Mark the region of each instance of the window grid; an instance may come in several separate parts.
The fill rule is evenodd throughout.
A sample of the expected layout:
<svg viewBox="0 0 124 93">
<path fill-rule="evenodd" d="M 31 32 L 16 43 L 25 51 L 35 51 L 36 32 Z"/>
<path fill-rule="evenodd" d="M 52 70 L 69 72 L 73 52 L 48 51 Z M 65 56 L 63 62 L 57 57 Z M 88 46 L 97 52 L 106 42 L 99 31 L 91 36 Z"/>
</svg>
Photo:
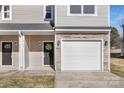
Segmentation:
<svg viewBox="0 0 124 93">
<path fill-rule="evenodd" d="M 68 11 L 68 15 L 71 16 L 96 16 L 97 14 L 97 7 L 98 6 L 94 5 L 94 13 L 84 13 L 84 5 L 81 6 L 81 13 L 80 14 L 72 13 L 70 11 L 70 6 L 69 4 Z"/>
<path fill-rule="evenodd" d="M 3 5 L 2 10 L 2 20 L 11 20 L 11 6 L 7 5 Z"/>
<path fill-rule="evenodd" d="M 52 20 L 53 19 L 53 14 L 52 14 L 53 9 L 52 8 L 53 8 L 52 5 L 47 5 L 45 6 L 45 15 L 44 18 L 45 18 L 45 20 Z M 48 8 L 48 7 L 50 7 Z M 49 8 L 50 8 L 50 9 Z"/>
</svg>

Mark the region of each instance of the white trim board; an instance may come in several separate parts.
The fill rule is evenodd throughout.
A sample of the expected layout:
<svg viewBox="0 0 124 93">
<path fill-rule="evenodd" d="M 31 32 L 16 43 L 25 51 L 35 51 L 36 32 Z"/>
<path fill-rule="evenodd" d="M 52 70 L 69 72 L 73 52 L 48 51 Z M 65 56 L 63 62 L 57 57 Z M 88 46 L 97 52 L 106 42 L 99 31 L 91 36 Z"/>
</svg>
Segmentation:
<svg viewBox="0 0 124 93">
<path fill-rule="evenodd" d="M 55 30 L 0 30 L 1 33 L 2 31 L 5 32 L 16 32 L 20 31 L 25 32 L 51 32 Z"/>
<path fill-rule="evenodd" d="M 89 32 L 87 31 L 92 32 L 97 32 L 95 31 L 100 32 L 107 32 L 111 30 L 109 29 L 55 29 L 55 31 L 56 31 L 60 32 L 58 31 L 63 32 L 68 32 L 66 31 L 75 32 L 79 31 L 82 32 Z"/>
</svg>

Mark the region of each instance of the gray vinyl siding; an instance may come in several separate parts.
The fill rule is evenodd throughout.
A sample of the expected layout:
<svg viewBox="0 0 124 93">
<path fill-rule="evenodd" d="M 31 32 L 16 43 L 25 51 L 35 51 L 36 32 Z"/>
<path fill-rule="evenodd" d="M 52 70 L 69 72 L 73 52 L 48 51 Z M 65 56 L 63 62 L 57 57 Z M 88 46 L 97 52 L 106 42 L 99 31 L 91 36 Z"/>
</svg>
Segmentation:
<svg viewBox="0 0 124 93">
<path fill-rule="evenodd" d="M 56 15 L 55 13 L 56 17 L 55 15 L 55 26 L 87 26 L 85 27 L 92 26 L 98 26 L 96 27 L 101 26 L 106 26 L 110 25 L 108 23 L 109 18 L 108 13 L 109 6 L 105 5 L 98 5 L 97 8 L 97 16 L 69 16 L 67 12 L 67 10 L 68 6 L 64 5 L 58 5 L 60 6 L 56 6 L 55 11 Z"/>
<path fill-rule="evenodd" d="M 12 20 L 2 20 L 1 15 L 1 8 L 0 9 L 0 23 L 48 23 L 48 21 L 44 21 L 44 7 L 39 5 L 13 5 L 12 8 Z M 2 7 L 1 5 L 0 8 L 1 7 Z"/>
</svg>

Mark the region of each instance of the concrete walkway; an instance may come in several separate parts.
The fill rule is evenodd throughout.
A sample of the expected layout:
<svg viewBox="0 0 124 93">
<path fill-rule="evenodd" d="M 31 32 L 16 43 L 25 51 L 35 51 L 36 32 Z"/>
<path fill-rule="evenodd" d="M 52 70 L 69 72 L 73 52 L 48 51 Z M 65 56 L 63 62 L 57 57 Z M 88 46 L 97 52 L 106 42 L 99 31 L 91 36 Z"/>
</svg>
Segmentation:
<svg viewBox="0 0 124 93">
<path fill-rule="evenodd" d="M 55 71 L 51 70 L 52 71 L 42 70 L 27 70 L 23 71 L 13 70 L 9 70 L 11 71 L 5 70 L 7 71 L 3 70 L 5 71 L 0 71 L 0 77 L 9 77 L 13 76 L 11 77 L 18 76 L 34 76 L 47 75 L 55 75 Z"/>
<path fill-rule="evenodd" d="M 124 87 L 124 78 L 122 78 L 114 74 L 107 72 L 57 72 L 55 78 L 55 87 L 58 88 L 110 88 L 108 87 L 112 88 L 115 88 Z"/>
</svg>

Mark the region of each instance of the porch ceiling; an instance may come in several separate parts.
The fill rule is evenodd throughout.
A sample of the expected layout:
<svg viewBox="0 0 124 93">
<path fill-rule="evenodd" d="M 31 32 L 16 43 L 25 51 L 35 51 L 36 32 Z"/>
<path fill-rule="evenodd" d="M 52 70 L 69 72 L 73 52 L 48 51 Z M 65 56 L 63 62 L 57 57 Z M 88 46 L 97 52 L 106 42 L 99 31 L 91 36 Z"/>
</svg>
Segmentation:
<svg viewBox="0 0 124 93">
<path fill-rule="evenodd" d="M 26 24 L 22 24 L 8 23 L 0 23 L 0 35 L 18 35 L 20 31 L 21 32 L 24 33 L 26 35 L 54 35 L 54 31 L 52 26 L 50 24 L 46 23 L 42 24 L 44 23 L 35 23 L 29 24 L 31 23 Z"/>
</svg>

